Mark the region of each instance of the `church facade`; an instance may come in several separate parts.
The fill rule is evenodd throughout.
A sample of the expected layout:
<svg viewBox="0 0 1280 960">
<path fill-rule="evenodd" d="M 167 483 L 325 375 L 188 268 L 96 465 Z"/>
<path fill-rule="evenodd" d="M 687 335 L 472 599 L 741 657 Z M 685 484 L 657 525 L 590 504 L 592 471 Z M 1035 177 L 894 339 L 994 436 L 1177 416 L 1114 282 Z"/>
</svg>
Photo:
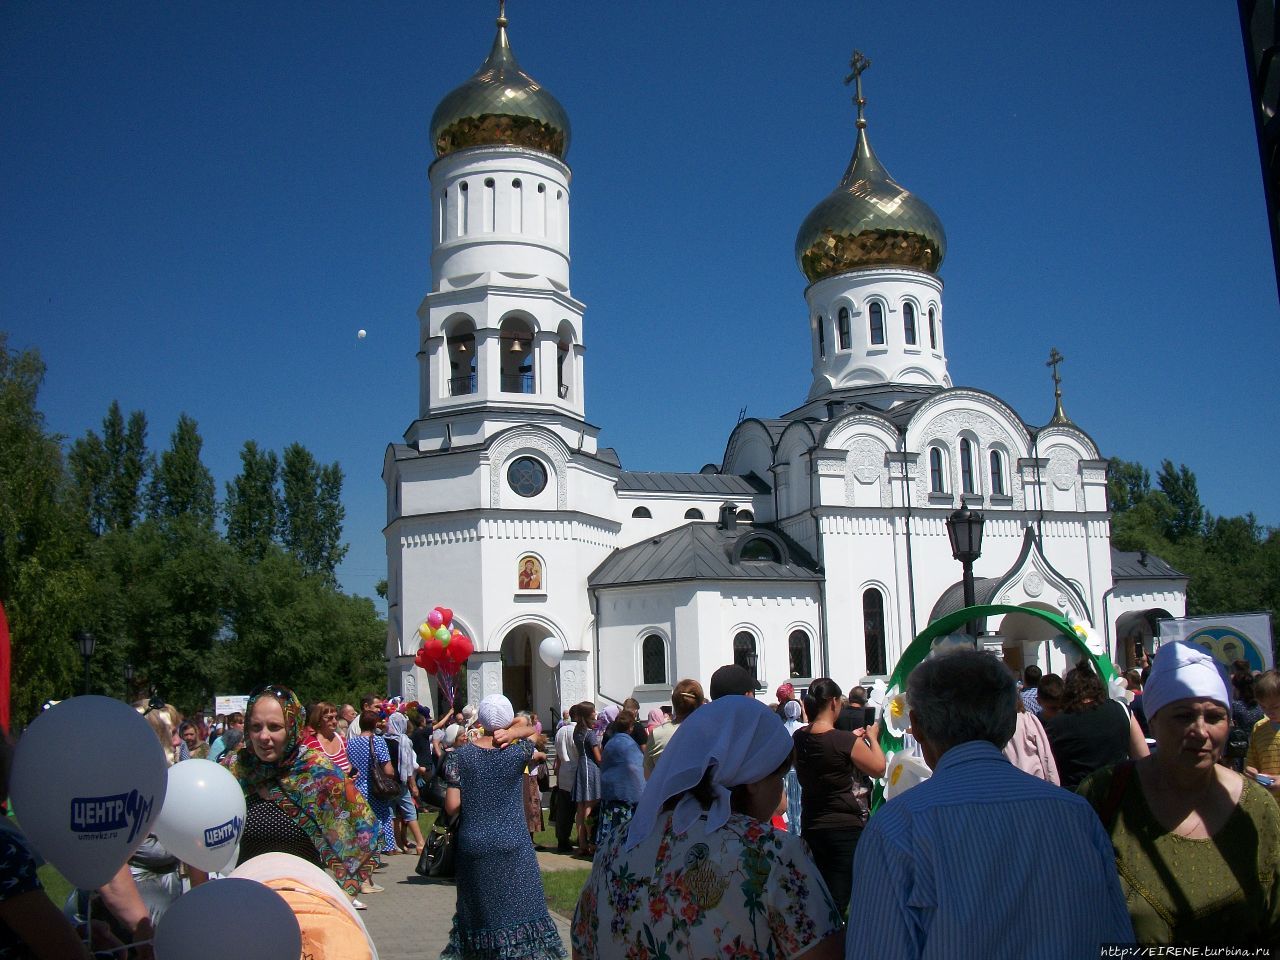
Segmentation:
<svg viewBox="0 0 1280 960">
<path fill-rule="evenodd" d="M 683 676 L 707 680 L 716 666 L 736 660 L 755 673 L 762 690 L 830 675 L 845 688 L 886 674 L 915 634 L 934 618 L 963 606 L 960 567 L 952 555 L 946 519 L 962 505 L 983 512 L 985 530 L 975 584 L 977 601 L 1054 610 L 1097 625 L 1119 666 L 1150 645 L 1155 620 L 1185 613 L 1185 578 L 1154 557 L 1121 554 L 1111 548 L 1104 460 L 1091 437 L 1058 406 L 1047 424 L 1033 426 L 991 391 L 954 385 L 948 372 L 941 266 L 947 245 L 942 225 L 929 206 L 894 181 L 869 145 L 860 84 L 865 61 L 855 55 L 857 136 L 849 169 L 799 227 L 795 257 L 807 281 L 804 306 L 814 378 L 803 402 L 771 419 L 746 418 L 731 430 L 720 460 L 695 473 L 628 471 L 587 418 L 583 304 L 570 292 L 570 122 L 560 103 L 519 68 L 501 14 L 493 47 L 478 73 L 443 99 L 432 118 L 432 287 L 419 308 L 419 410 L 402 439 L 386 452 L 389 682 L 392 690 L 425 700 L 429 680 L 414 664 L 418 626 L 437 603 L 447 605 L 476 648 L 467 665 L 467 699 L 500 692 L 546 719 L 561 705 L 637 698 L 645 708 L 669 702 L 670 686 Z M 1038 618 L 1014 612 L 978 625 L 1011 667 L 1063 672 L 1075 656 Z"/>
</svg>

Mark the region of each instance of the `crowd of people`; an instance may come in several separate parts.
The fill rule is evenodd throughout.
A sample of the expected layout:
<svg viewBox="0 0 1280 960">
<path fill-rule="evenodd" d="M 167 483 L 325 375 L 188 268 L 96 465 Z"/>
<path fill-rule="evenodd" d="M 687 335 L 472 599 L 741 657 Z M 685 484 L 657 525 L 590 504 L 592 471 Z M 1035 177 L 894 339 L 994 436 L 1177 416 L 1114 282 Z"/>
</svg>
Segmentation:
<svg viewBox="0 0 1280 960">
<path fill-rule="evenodd" d="M 1207 652 L 1172 642 L 1145 668 L 1109 690 L 1086 659 L 1061 678 L 1029 666 L 1019 681 L 997 658 L 971 649 L 940 651 L 921 663 L 908 678 L 909 733 L 904 748 L 932 771 L 928 779 L 875 808 L 875 788 L 890 766 L 867 689 L 817 677 L 800 693 L 788 682 L 765 704 L 749 671 L 727 664 L 703 683 L 687 678 L 673 686 L 670 705 L 641 712 L 639 702 L 573 704 L 551 730 L 498 694 L 435 719 L 425 707 L 370 694 L 357 705 L 302 702 L 290 688 L 272 685 L 253 692 L 244 710 L 206 723 L 155 701 L 138 705 L 173 764 L 200 757 L 224 764 L 244 790 L 246 806 L 238 863 L 265 853 L 289 853 L 327 871 L 359 910 L 391 857 L 425 848 L 418 812 L 436 804 L 454 845 L 458 906 L 444 959 L 579 957 L 1085 957 L 1107 943 L 1280 945 L 1280 675 L 1238 665 L 1228 680 Z M 151 837 L 112 881 L 94 894 L 115 926 L 108 942 L 143 942 L 167 904 L 207 876 L 178 862 Z M 546 907 L 534 845 L 546 799 L 559 851 L 592 860 L 565 945 Z M 0 897 L 0 957 L 24 926 L 12 911 L 39 884 L 17 863 L 10 892 Z"/>
</svg>

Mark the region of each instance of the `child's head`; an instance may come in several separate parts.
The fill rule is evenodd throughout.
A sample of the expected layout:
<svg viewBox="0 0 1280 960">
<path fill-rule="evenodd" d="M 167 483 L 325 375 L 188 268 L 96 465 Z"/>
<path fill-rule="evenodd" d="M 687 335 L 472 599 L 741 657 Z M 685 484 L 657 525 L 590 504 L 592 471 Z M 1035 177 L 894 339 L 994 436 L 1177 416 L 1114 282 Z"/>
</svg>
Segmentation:
<svg viewBox="0 0 1280 960">
<path fill-rule="evenodd" d="M 1254 694 L 1258 704 L 1272 722 L 1280 723 L 1280 673 L 1274 670 L 1268 670 L 1258 677 L 1254 685 Z"/>
</svg>

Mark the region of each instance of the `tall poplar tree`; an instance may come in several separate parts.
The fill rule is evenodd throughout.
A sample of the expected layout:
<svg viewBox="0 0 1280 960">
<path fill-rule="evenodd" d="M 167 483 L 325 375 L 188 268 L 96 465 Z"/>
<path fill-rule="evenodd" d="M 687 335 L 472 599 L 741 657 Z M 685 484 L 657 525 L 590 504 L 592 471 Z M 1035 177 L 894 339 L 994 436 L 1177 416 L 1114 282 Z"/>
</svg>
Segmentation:
<svg viewBox="0 0 1280 960">
<path fill-rule="evenodd" d="M 163 522 L 185 517 L 202 526 L 212 528 L 216 516 L 215 483 L 211 473 L 201 460 L 202 439 L 195 420 L 183 412 L 171 436 L 170 447 L 161 453 L 155 465 L 148 493 L 149 516 Z"/>
<path fill-rule="evenodd" d="M 278 458 L 274 451 L 263 451 L 254 440 L 248 440 L 243 446 L 240 454 L 242 466 L 240 474 L 226 485 L 225 515 L 227 524 L 227 539 L 241 554 L 255 561 L 261 560 L 278 535 L 281 521 L 281 505 L 278 487 L 280 470 Z"/>
<path fill-rule="evenodd" d="M 321 466 L 306 447 L 295 443 L 284 449 L 282 476 L 283 498 L 282 541 L 286 549 L 297 558 L 307 572 L 319 574 L 331 583 L 336 581 L 336 568 L 348 550 L 341 540 L 345 510 L 341 502 L 343 474 L 339 463 Z"/>
</svg>

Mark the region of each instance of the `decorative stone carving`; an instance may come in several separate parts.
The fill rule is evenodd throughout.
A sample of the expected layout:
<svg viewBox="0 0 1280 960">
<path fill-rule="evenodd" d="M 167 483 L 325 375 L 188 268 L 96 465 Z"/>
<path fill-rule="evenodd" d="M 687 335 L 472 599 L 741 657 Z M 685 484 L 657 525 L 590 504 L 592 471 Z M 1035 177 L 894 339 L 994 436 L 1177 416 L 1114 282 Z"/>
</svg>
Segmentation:
<svg viewBox="0 0 1280 960">
<path fill-rule="evenodd" d="M 879 483 L 879 506 L 886 507 L 891 505 L 890 492 L 886 480 L 885 456 L 888 448 L 880 441 L 871 437 L 859 436 L 851 439 L 847 448 L 849 452 L 845 464 L 846 504 L 850 506 L 867 505 L 858 503 L 857 485 L 869 485 Z"/>
<path fill-rule="evenodd" d="M 515 450 L 534 450 L 542 453 L 551 463 L 553 468 L 548 481 L 556 484 L 557 509 L 567 510 L 567 482 L 566 477 L 567 459 L 562 448 L 544 434 L 522 432 L 506 435 L 489 450 L 490 480 L 490 508 L 500 507 L 501 486 L 504 481 L 506 461 Z"/>
<path fill-rule="evenodd" d="M 1060 491 L 1060 495 L 1055 495 L 1053 506 L 1055 510 L 1083 509 L 1083 492 L 1080 485 L 1079 455 L 1070 447 L 1059 444 L 1049 448 L 1046 454 L 1048 465 L 1045 469 L 1045 475 L 1056 491 Z"/>
<path fill-rule="evenodd" d="M 1024 589 L 1028 596 L 1033 597 L 1039 597 L 1045 588 L 1045 582 L 1043 577 L 1037 572 L 1032 572 L 1026 578 L 1023 585 Z"/>
</svg>

